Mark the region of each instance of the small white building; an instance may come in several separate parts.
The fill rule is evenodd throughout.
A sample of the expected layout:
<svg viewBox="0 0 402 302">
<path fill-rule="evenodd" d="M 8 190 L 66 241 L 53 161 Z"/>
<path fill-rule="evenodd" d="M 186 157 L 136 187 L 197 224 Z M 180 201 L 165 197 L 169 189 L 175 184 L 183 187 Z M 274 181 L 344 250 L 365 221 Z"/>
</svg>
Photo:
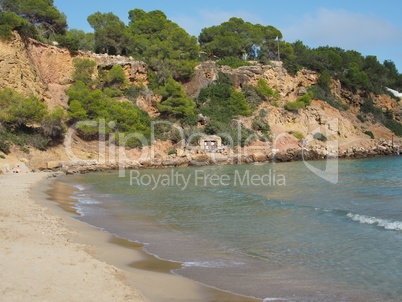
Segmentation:
<svg viewBox="0 0 402 302">
<path fill-rule="evenodd" d="M 214 152 L 218 150 L 222 149 L 222 141 L 221 137 L 214 135 L 210 135 L 212 136 L 204 136 L 200 138 L 199 142 L 199 146 L 200 146 L 202 150 L 206 150 L 208 152 Z"/>
</svg>

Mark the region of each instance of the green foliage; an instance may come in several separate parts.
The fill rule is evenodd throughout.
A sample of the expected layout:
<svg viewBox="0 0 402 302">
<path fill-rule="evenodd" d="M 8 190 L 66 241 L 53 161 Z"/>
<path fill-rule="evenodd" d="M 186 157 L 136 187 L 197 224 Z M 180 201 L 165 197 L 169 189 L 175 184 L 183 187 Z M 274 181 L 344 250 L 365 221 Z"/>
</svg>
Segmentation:
<svg viewBox="0 0 402 302">
<path fill-rule="evenodd" d="M 54 5 L 52 0 L 1 0 L 1 6 L 4 11 L 14 12 L 17 15 L 24 18 L 34 25 L 40 36 L 46 39 L 55 34 L 64 34 L 67 28 L 66 16 L 59 11 Z"/>
<path fill-rule="evenodd" d="M 172 149 L 168 151 L 168 155 L 172 155 L 177 153 L 177 150 L 176 149 Z"/>
<path fill-rule="evenodd" d="M 67 31 L 65 35 L 58 34 L 55 38 L 61 47 L 66 47 L 70 52 L 75 53 L 79 50 L 88 51 L 95 51 L 95 33 L 85 33 L 84 31 L 75 29 L 70 29 L 72 30 Z"/>
<path fill-rule="evenodd" d="M 52 143 L 57 143 L 62 141 L 65 130 L 64 121 L 64 112 L 60 107 L 56 107 L 53 111 L 49 113 L 45 104 L 32 96 L 26 98 L 12 89 L 0 90 L 0 148 L 4 153 L 8 153 L 11 145 L 19 145 L 23 148 L 30 146 L 43 150 Z"/>
<path fill-rule="evenodd" d="M 362 123 L 364 123 L 368 120 L 366 118 L 359 114 L 356 116 Z"/>
<path fill-rule="evenodd" d="M 348 110 L 349 106 L 340 100 L 335 99 L 330 90 L 327 90 L 323 88 L 319 85 L 313 85 L 308 88 L 309 93 L 312 93 L 313 97 L 313 98 L 321 100 L 327 103 L 333 107 L 339 110 Z"/>
<path fill-rule="evenodd" d="M 223 144 L 231 146 L 235 146 L 239 145 L 243 147 L 254 141 L 256 139 L 256 135 L 254 131 L 250 129 L 243 127 L 243 126 L 239 129 L 232 127 L 228 124 L 220 121 L 214 120 L 210 120 L 207 124 L 204 130 L 206 134 L 213 135 L 217 135 L 221 137 Z"/>
<path fill-rule="evenodd" d="M 159 121 L 157 120 L 155 124 L 153 129 L 155 138 L 163 141 L 170 140 L 174 143 L 178 143 L 179 141 L 183 139 L 181 133 L 178 128 L 173 125 L 169 122 Z"/>
<path fill-rule="evenodd" d="M 324 70 L 320 75 L 318 79 L 318 80 L 317 84 L 326 92 L 330 93 L 330 86 L 332 79 L 331 81 L 331 76 L 327 70 Z"/>
<path fill-rule="evenodd" d="M 323 134 L 319 132 L 314 134 L 313 138 L 324 142 L 327 141 L 327 137 Z"/>
<path fill-rule="evenodd" d="M 45 115 L 42 121 L 42 132 L 46 137 L 50 137 L 53 141 L 61 141 L 63 138 L 66 131 L 66 127 L 64 125 L 63 120 L 65 119 L 65 115 L 64 111 L 61 107 L 57 106 L 51 112 Z"/>
<path fill-rule="evenodd" d="M 197 64 L 199 49 L 196 38 L 190 35 L 175 23 L 167 19 L 166 15 L 162 12 L 158 10 L 152 11 L 147 13 L 141 9 L 129 10 L 129 17 L 130 21 L 128 26 L 129 40 L 127 44 L 127 53 L 136 58 L 146 61 L 154 71 L 157 71 L 158 82 L 158 86 L 164 85 L 166 80 L 171 77 L 177 80 L 188 80 L 194 73 L 194 68 Z"/>
<path fill-rule="evenodd" d="M 299 71 L 304 67 L 297 63 L 297 60 L 293 57 L 291 58 L 285 58 L 283 61 L 283 65 L 286 70 L 292 75 L 296 75 L 298 71 Z"/>
<path fill-rule="evenodd" d="M 5 156 L 0 154 L 0 158 L 3 159 L 7 158 Z M 2 149 L 2 142 L 0 142 L 0 152 Z"/>
<path fill-rule="evenodd" d="M 252 112 L 247 103 L 245 96 L 240 92 L 236 91 L 234 87 L 231 87 L 231 91 L 230 96 L 225 103 L 225 104 L 229 110 L 232 116 L 238 115 L 242 115 L 246 116 L 251 114 Z"/>
<path fill-rule="evenodd" d="M 257 91 L 256 87 L 255 87 L 251 85 L 246 85 L 242 87 L 242 92 L 244 95 L 248 104 L 249 104 L 250 108 L 254 109 L 258 107 L 262 102 L 266 101 L 266 98 Z"/>
<path fill-rule="evenodd" d="M 306 107 L 310 105 L 313 97 L 313 92 L 309 91 L 311 92 L 308 92 L 308 94 L 303 95 L 299 97 L 298 98 L 296 102 L 300 102 L 305 104 Z"/>
<path fill-rule="evenodd" d="M 273 98 L 277 100 L 279 99 L 279 93 L 276 89 L 275 91 L 270 87 L 269 86 L 265 79 L 261 78 L 260 78 L 257 84 L 256 89 L 261 95 L 269 99 L 269 98 Z"/>
<path fill-rule="evenodd" d="M 136 84 L 130 84 L 124 91 L 124 96 L 126 96 L 135 106 L 138 97 L 142 96 L 140 95 L 145 95 L 148 93 L 153 93 L 152 91 L 148 89 L 145 85 L 141 84 L 140 86 L 134 85 Z"/>
<path fill-rule="evenodd" d="M 36 123 L 40 123 L 45 116 L 47 112 L 46 105 L 34 97 L 32 96 L 28 98 L 23 98 L 16 101 L 11 101 L 10 105 L 8 108 L 4 122 L 11 125 L 18 127 L 25 125 Z"/>
<path fill-rule="evenodd" d="M 123 88 L 127 86 L 127 78 L 126 80 L 124 69 L 119 65 L 114 65 L 107 74 L 104 79 L 106 87 L 121 88 Z"/>
<path fill-rule="evenodd" d="M 365 113 L 369 113 L 373 114 L 374 118 L 377 120 L 381 120 L 383 117 L 383 111 L 379 108 L 374 106 L 374 104 L 372 100 L 370 99 L 366 99 L 362 105 L 361 108 L 361 112 Z"/>
<path fill-rule="evenodd" d="M 375 56 L 363 56 L 358 52 L 350 50 L 346 51 L 338 47 L 320 47 L 313 49 L 306 46 L 299 40 L 292 44 L 294 51 L 294 56 L 284 60 L 284 64 L 285 68 L 291 67 L 288 71 L 293 69 L 297 70 L 300 66 L 308 69 L 317 71 L 321 73 L 318 83 L 319 86 L 328 92 L 330 81 L 330 77 L 340 80 L 344 86 L 354 91 L 359 89 L 363 89 L 376 94 L 384 93 L 384 87 L 390 87 L 397 90 L 402 90 L 402 76 L 397 71 L 394 63 L 386 60 L 383 64 L 379 63 Z"/>
<path fill-rule="evenodd" d="M 89 59 L 87 59 L 75 58 L 73 61 L 75 69 L 75 70 L 72 75 L 73 80 L 76 82 L 80 81 L 81 82 L 85 85 L 89 85 L 93 84 L 93 80 L 92 77 L 94 73 L 96 65 L 96 62 Z"/>
<path fill-rule="evenodd" d="M 201 90 L 198 98 L 197 103 L 200 108 L 200 112 L 205 116 L 208 116 L 215 120 L 228 123 L 233 118 L 238 115 L 250 115 L 252 112 L 243 93 L 236 91 L 231 85 L 230 79 L 220 72 L 218 80 L 216 83 L 212 83 L 207 87 Z"/>
<path fill-rule="evenodd" d="M 221 66 L 224 65 L 225 65 L 229 66 L 234 69 L 238 68 L 242 66 L 251 66 L 252 64 L 248 62 L 243 60 L 236 57 L 231 56 L 229 57 L 225 57 L 217 61 L 217 64 Z"/>
<path fill-rule="evenodd" d="M 183 86 L 177 82 L 173 78 L 169 78 L 164 86 L 160 87 L 159 92 L 162 96 L 161 104 L 158 104 L 158 110 L 166 117 L 182 118 L 194 115 L 194 111 L 195 105 L 194 101 L 188 98 L 185 93 Z"/>
<path fill-rule="evenodd" d="M 342 83 L 347 86 L 355 90 L 358 89 L 367 89 L 368 87 L 368 82 L 369 78 L 366 73 L 359 68 L 358 64 L 353 62 L 348 65 L 345 76 L 341 78 Z"/>
<path fill-rule="evenodd" d="M 301 109 L 305 109 L 306 108 L 306 104 L 303 102 L 287 102 L 285 105 L 285 109 L 289 111 L 296 112 L 297 112 Z"/>
<path fill-rule="evenodd" d="M 26 19 L 17 15 L 16 13 L 8 11 L 4 11 L 0 9 L 0 39 L 10 39 L 13 35 L 11 30 L 16 30 L 24 37 L 35 37 L 37 33 L 35 28 L 33 24 L 32 24 Z"/>
<path fill-rule="evenodd" d="M 113 68 L 108 72 L 104 74 L 102 79 L 105 83 L 103 90 L 99 89 L 95 89 L 91 86 L 86 85 L 83 81 L 78 80 L 68 89 L 69 103 L 68 116 L 72 122 L 82 122 L 78 124 L 78 128 L 83 139 L 95 139 L 100 134 L 106 135 L 117 144 L 129 147 L 141 147 L 143 143 L 141 137 L 148 140 L 150 136 L 150 118 L 148 113 L 138 108 L 130 102 L 119 102 L 113 97 L 124 93 L 118 89 L 125 85 L 125 81 L 124 72 L 120 65 L 116 68 Z M 83 60 L 76 63 L 75 79 L 83 79 L 90 84 L 101 81 L 98 79 L 91 79 L 93 62 Z"/>
<path fill-rule="evenodd" d="M 374 139 L 374 133 L 373 135 L 372 131 L 364 131 L 364 135 L 365 134 L 369 136 L 370 136 L 371 139 Z"/>
<path fill-rule="evenodd" d="M 305 137 L 304 136 L 301 132 L 297 131 L 290 131 L 289 134 L 291 134 L 299 140 L 301 140 Z"/>
<path fill-rule="evenodd" d="M 383 122 L 384 126 L 391 130 L 393 133 L 400 137 L 402 136 L 402 124 L 393 119 L 385 119 Z"/>
<path fill-rule="evenodd" d="M 380 108 L 376 107 L 371 99 L 366 99 L 362 105 L 360 109 L 362 113 L 370 114 L 373 116 L 374 120 L 380 122 L 398 136 L 402 136 L 402 124 L 394 119 L 392 111 L 388 109 L 384 111 Z M 357 118 L 362 122 L 366 122 L 367 119 L 361 115 L 357 115 Z"/>
<path fill-rule="evenodd" d="M 264 134 L 266 134 L 270 131 L 270 127 L 268 123 L 262 118 L 256 118 L 255 120 L 254 118 L 252 125 L 252 129 L 256 131 L 260 131 Z"/>
<path fill-rule="evenodd" d="M 281 32 L 273 26 L 263 26 L 259 24 L 252 24 L 241 19 L 233 17 L 228 21 L 217 26 L 213 26 L 208 28 L 204 28 L 199 36 L 199 42 L 202 48 L 208 55 L 222 58 L 231 56 L 239 59 L 245 57 L 253 58 L 257 57 L 258 48 L 263 46 L 270 41 L 272 41 L 277 37 L 282 38 Z"/>
<path fill-rule="evenodd" d="M 9 154 L 10 152 L 10 141 L 6 138 L 10 136 L 11 135 L 4 130 L 0 129 L 0 151 L 1 151 L 6 154 Z"/>
<path fill-rule="evenodd" d="M 74 122 L 87 119 L 87 113 L 82 104 L 79 100 L 73 100 L 69 102 L 69 107 L 68 118 L 69 116 L 72 120 Z"/>
<path fill-rule="evenodd" d="M 122 54 L 126 54 L 125 46 L 128 40 L 128 34 L 126 26 L 117 16 L 110 12 L 108 13 L 101 13 L 98 11 L 87 18 L 88 22 L 95 31 L 95 48 L 96 52 L 101 53 L 106 53 L 111 55 Z"/>
<path fill-rule="evenodd" d="M 260 110 L 258 115 L 261 119 L 262 118 L 266 117 L 268 113 L 266 109 L 264 109 L 264 108 Z"/>
</svg>

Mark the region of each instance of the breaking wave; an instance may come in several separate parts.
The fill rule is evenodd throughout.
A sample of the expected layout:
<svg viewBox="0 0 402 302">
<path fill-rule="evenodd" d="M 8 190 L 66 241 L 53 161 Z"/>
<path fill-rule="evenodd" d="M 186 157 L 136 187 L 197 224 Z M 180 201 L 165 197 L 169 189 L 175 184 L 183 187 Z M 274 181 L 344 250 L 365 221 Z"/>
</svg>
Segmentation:
<svg viewBox="0 0 402 302">
<path fill-rule="evenodd" d="M 363 224 L 374 225 L 381 227 L 387 230 L 393 230 L 402 231 L 402 222 L 400 221 L 393 221 L 385 219 L 381 219 L 379 218 L 356 214 L 350 213 L 349 212 L 346 216 L 352 220 Z"/>
</svg>

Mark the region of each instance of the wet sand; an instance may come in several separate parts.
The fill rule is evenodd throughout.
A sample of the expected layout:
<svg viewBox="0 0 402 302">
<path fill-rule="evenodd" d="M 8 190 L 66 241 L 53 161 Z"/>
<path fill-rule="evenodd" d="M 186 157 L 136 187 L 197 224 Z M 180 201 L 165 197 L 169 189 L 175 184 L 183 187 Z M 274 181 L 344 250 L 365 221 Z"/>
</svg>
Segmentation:
<svg viewBox="0 0 402 302">
<path fill-rule="evenodd" d="M 172 273 L 172 270 L 180 268 L 182 264 L 161 260 L 144 252 L 141 244 L 131 242 L 117 237 L 93 227 L 74 218 L 77 214 L 72 206 L 76 200 L 69 198 L 75 189 L 59 181 L 49 180 L 39 184 L 33 191 L 36 200 L 41 204 L 49 208 L 53 213 L 62 218 L 67 228 L 76 231 L 71 240 L 85 246 L 88 253 L 92 256 L 123 271 L 124 275 L 124 281 L 130 286 L 140 291 L 147 301 L 212 301 L 245 302 L 262 301 L 255 299 L 247 298 L 211 288 Z"/>
<path fill-rule="evenodd" d="M 40 182 L 45 180 L 52 174 L 46 173 L 32 173 L 0 175 L 0 281 L 0 301 L 141 301 L 150 301 L 138 290 L 129 284 L 126 272 L 93 257 L 90 246 L 81 244 L 73 240 L 76 236 L 77 232 L 69 228 L 64 218 L 57 216 L 50 210 L 42 206 L 31 197 L 31 188 Z"/>
</svg>

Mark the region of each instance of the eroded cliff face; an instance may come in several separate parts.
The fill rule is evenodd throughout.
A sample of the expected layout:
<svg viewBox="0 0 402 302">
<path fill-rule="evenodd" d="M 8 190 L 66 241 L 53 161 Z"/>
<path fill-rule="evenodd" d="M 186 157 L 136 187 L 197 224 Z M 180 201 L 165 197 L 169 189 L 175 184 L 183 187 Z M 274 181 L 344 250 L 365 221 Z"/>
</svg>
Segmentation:
<svg viewBox="0 0 402 302">
<path fill-rule="evenodd" d="M 276 105 L 265 103 L 261 104 L 252 117 L 240 117 L 240 123 L 249 128 L 262 109 L 266 110 L 265 121 L 270 124 L 273 141 L 269 143 L 254 142 L 247 149 L 265 150 L 262 158 L 269 158 L 268 154 L 274 147 L 283 150 L 300 148 L 300 141 L 289 132 L 298 131 L 309 141 L 309 145 L 329 153 L 326 146 L 312 137 L 314 133 L 320 132 L 326 135 L 329 140 L 337 140 L 340 151 L 346 154 L 350 148 L 364 148 L 368 150 L 377 148 L 379 141 L 370 139 L 363 131 L 372 131 L 376 139 L 391 140 L 392 132 L 379 123 L 361 122 L 357 117 L 365 98 L 370 97 L 376 106 L 393 111 L 397 120 L 402 120 L 402 104 L 386 95 L 376 96 L 368 96 L 361 92 L 355 93 L 342 89 L 340 81 L 333 81 L 331 88 L 335 97 L 351 107 L 348 111 L 340 111 L 320 100 L 314 100 L 308 108 L 297 113 L 286 112 L 283 105 L 289 101 L 295 101 L 308 86 L 316 83 L 319 75 L 315 72 L 306 70 L 299 71 L 296 76 L 289 75 L 281 62 L 273 62 L 269 65 L 256 64 L 235 69 L 226 66 L 219 67 L 213 60 L 202 63 L 196 67 L 195 75 L 189 82 L 184 84 L 189 97 L 197 97 L 200 90 L 217 79 L 219 72 L 223 72 L 231 78 L 236 88 L 240 90 L 245 85 L 256 85 L 260 78 L 265 79 L 271 88 L 278 90 L 280 97 Z M 74 70 L 74 57 L 93 59 L 101 68 L 109 69 L 116 65 L 122 66 L 130 83 L 147 85 L 147 64 L 129 57 L 102 55 L 81 52 L 73 56 L 68 50 L 44 44 L 34 40 L 24 41 L 16 33 L 10 41 L 0 41 L 0 89 L 11 88 L 27 96 L 32 94 L 48 104 L 50 109 L 57 105 L 67 110 L 68 99 L 66 92 L 72 81 L 71 77 Z M 15 159 L 22 157 L 36 167 L 47 168 L 47 161 L 68 161 L 69 157 L 66 153 L 65 146 L 58 146 L 44 153 L 33 149 L 29 156 L 16 151 L 14 155 Z M 153 117 L 158 116 L 157 104 L 161 97 L 148 90 L 137 99 L 137 105 L 148 112 Z M 80 158 L 92 159 L 97 157 L 97 144 L 85 142 L 75 136 L 72 148 L 80 154 Z M 169 145 L 158 153 L 162 160 L 170 157 L 166 154 L 174 145 Z M 200 123 L 198 127 L 203 127 Z"/>
<path fill-rule="evenodd" d="M 26 42 L 15 32 L 11 40 L 4 41 L 0 40 L 0 89 L 9 88 L 16 90 L 26 96 L 33 95 L 46 102 L 51 110 L 56 105 L 67 109 L 68 98 L 66 92 L 72 81 L 71 77 L 74 70 L 73 58 L 86 58 L 95 61 L 99 67 L 108 69 L 116 65 L 120 65 L 124 68 L 127 78 L 130 83 L 142 83 L 147 84 L 147 79 L 146 74 L 147 67 L 146 63 L 125 57 L 102 55 L 80 52 L 73 56 L 67 49 L 59 48 L 55 46 L 44 44 L 36 40 L 30 39 Z"/>
<path fill-rule="evenodd" d="M 34 60 L 31 58 L 29 49 L 18 34 L 15 34 L 14 37 L 7 41 L 0 40 L 0 89 L 9 88 L 13 89 L 25 95 L 31 95 L 31 94 L 40 98 L 44 96 L 46 91 L 46 85 L 42 80 L 38 70 L 36 68 Z"/>
</svg>

